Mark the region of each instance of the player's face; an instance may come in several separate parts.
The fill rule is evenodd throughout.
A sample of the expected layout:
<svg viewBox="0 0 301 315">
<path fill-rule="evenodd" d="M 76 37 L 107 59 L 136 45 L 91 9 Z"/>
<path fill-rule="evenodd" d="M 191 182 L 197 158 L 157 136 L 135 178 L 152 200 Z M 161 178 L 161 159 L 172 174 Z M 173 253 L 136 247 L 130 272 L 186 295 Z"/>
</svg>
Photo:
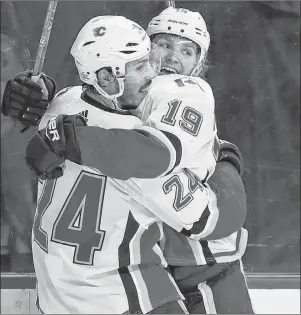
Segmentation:
<svg viewBox="0 0 301 315">
<path fill-rule="evenodd" d="M 124 94 L 117 99 L 121 108 L 126 109 L 133 109 L 138 107 L 144 98 L 147 94 L 150 86 L 152 82 L 152 79 L 156 77 L 160 70 L 160 57 L 158 51 L 152 51 L 151 53 L 144 57 L 136 61 L 129 62 L 126 66 L 126 74 L 124 82 Z"/>
<path fill-rule="evenodd" d="M 200 55 L 198 47 L 194 42 L 186 38 L 170 34 L 163 34 L 163 33 L 155 36 L 151 41 L 158 46 L 161 58 L 161 70 L 160 75 L 170 74 L 174 73 L 179 74 L 190 75 L 192 71 L 195 67 L 199 59 Z"/>
</svg>

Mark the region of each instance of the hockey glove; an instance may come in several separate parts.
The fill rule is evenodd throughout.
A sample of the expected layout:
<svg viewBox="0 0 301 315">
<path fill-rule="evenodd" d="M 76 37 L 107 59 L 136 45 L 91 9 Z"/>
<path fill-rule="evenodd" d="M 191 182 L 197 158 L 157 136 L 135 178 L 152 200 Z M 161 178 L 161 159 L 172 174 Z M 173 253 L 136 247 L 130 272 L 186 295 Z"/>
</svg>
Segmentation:
<svg viewBox="0 0 301 315">
<path fill-rule="evenodd" d="M 35 173 L 40 179 L 54 179 L 63 175 L 63 170 L 61 164 L 67 159 L 77 164 L 81 164 L 81 155 L 79 147 L 77 143 L 75 128 L 77 126 L 86 126 L 86 121 L 81 115 L 59 115 L 49 121 L 45 129 L 43 129 L 36 133 L 30 140 L 26 148 L 26 155 L 25 159 L 27 164 Z"/>
<path fill-rule="evenodd" d="M 221 140 L 219 140 L 220 146 L 220 150 L 219 157 L 218 161 L 223 161 L 227 162 L 231 164 L 236 168 L 242 178 L 243 175 L 244 169 L 244 163 L 242 155 L 238 147 L 234 144 L 227 141 Z"/>
<path fill-rule="evenodd" d="M 32 81 L 32 71 L 26 71 L 18 74 L 7 82 L 4 90 L 2 102 L 2 113 L 7 116 L 10 116 L 18 120 L 26 126 L 37 125 L 40 121 L 45 112 L 55 95 L 56 85 L 54 80 L 44 74 L 41 74 L 37 82 Z M 43 91 L 41 86 L 43 86 L 45 93 Z M 44 98 L 46 93 L 46 99 Z"/>
</svg>

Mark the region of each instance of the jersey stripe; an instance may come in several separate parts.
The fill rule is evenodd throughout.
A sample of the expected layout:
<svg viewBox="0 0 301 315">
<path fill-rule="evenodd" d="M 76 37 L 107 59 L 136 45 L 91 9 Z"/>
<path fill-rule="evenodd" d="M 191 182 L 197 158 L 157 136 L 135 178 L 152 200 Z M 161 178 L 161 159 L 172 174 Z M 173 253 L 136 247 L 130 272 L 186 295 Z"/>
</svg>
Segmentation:
<svg viewBox="0 0 301 315">
<path fill-rule="evenodd" d="M 119 267 L 118 272 L 123 283 L 124 289 L 128 298 L 129 310 L 131 314 L 137 312 L 141 312 L 139 301 L 138 294 L 134 281 L 130 272 L 127 266 L 129 266 L 131 262 L 130 259 L 130 243 L 132 239 L 138 230 L 139 225 L 136 221 L 131 213 L 129 213 L 126 227 L 123 240 L 118 250 L 119 256 Z"/>
<path fill-rule="evenodd" d="M 200 234 L 205 228 L 208 222 L 210 216 L 210 212 L 207 206 L 203 212 L 199 220 L 193 224 L 192 228 L 189 230 L 188 230 L 184 228 L 179 232 L 181 233 L 188 237 L 189 237 L 193 234 Z"/>
<path fill-rule="evenodd" d="M 204 256 L 203 250 L 199 243 L 199 242 L 196 241 L 191 239 L 187 238 L 188 241 L 195 259 L 196 265 L 206 265 L 206 260 Z"/>
<path fill-rule="evenodd" d="M 200 241 L 200 242 L 184 236 L 174 236 L 175 233 L 169 227 L 165 227 L 164 231 L 169 236 L 164 240 L 167 242 L 167 246 L 172 246 L 172 248 L 177 248 L 177 251 L 170 251 L 165 248 L 164 251 L 164 256 L 169 265 L 178 266 L 188 266 L 205 265 L 209 261 L 215 261 L 218 263 L 232 262 L 242 257 L 246 249 L 248 237 L 248 232 L 243 228 L 227 237 L 213 241 Z M 170 238 L 172 238 L 172 243 L 170 242 Z M 179 248 L 179 244 L 183 245 Z"/>
<path fill-rule="evenodd" d="M 182 158 L 182 146 L 181 142 L 178 137 L 168 132 L 157 129 L 147 126 L 143 126 L 143 127 L 135 129 L 133 130 L 141 130 L 145 131 L 154 136 L 158 139 L 166 146 L 169 151 L 170 155 L 170 163 L 168 167 L 165 172 L 164 172 L 159 176 L 164 176 L 170 173 L 180 162 Z"/>
<path fill-rule="evenodd" d="M 123 283 L 124 289 L 126 293 L 128 301 L 129 309 L 129 313 L 132 314 L 136 313 L 141 312 L 141 308 L 140 307 L 138 293 L 133 279 L 128 267 L 123 267 L 118 269 L 118 272 Z"/>
<path fill-rule="evenodd" d="M 199 240 L 208 237 L 214 230 L 217 224 L 219 216 L 219 209 L 217 205 L 217 201 L 216 196 L 212 190 L 208 189 L 210 197 L 208 206 L 206 207 L 201 216 L 199 220 L 193 224 L 192 228 L 189 230 L 182 228 L 181 233 L 189 237 L 192 235 L 195 235 L 194 239 Z"/>
<path fill-rule="evenodd" d="M 236 243 L 235 250 L 234 250 L 230 252 L 225 253 L 225 252 L 221 253 L 217 253 L 216 252 L 215 257 L 226 256 L 230 256 L 236 254 L 239 249 L 239 246 L 241 239 L 242 230 L 240 229 L 237 233 L 236 239 Z"/>
<path fill-rule="evenodd" d="M 206 313 L 207 314 L 217 314 L 215 301 L 214 300 L 214 296 L 212 290 L 208 284 L 207 286 L 207 282 L 203 282 L 198 285 L 198 289 L 202 296 Z"/>
<path fill-rule="evenodd" d="M 242 228 L 237 232 L 236 233 L 236 247 L 234 251 L 228 252 L 224 251 L 217 253 L 214 254 L 215 258 L 218 263 L 223 262 L 230 262 L 238 259 L 242 257 L 245 251 L 247 246 L 248 236 L 248 231 L 243 228 Z"/>
<path fill-rule="evenodd" d="M 155 243 L 160 239 L 161 235 L 160 227 L 159 227 L 157 222 L 155 222 L 148 227 L 148 229 L 144 230 L 144 232 L 140 238 L 140 242 L 139 246 L 137 243 L 135 250 L 139 249 L 140 256 L 141 258 L 139 262 L 143 264 L 151 262 L 155 264 L 160 264 L 164 265 L 166 264 L 165 260 L 162 255 L 160 255 L 159 256 L 157 247 Z M 131 262 L 132 265 L 137 264 L 136 262 L 132 261 Z"/>
<path fill-rule="evenodd" d="M 182 147 L 181 142 L 178 137 L 173 134 L 166 131 L 161 130 L 162 133 L 164 133 L 174 147 L 176 154 L 175 162 L 173 167 L 164 175 L 166 175 L 170 174 L 174 169 L 177 165 L 178 166 L 181 160 L 182 156 Z"/>
<path fill-rule="evenodd" d="M 151 310 L 153 309 L 151 303 L 148 288 L 151 284 L 152 286 L 152 282 L 149 283 L 144 281 L 141 272 L 141 266 L 137 265 L 133 265 L 128 267 L 131 272 L 132 278 L 135 285 L 137 289 L 137 292 L 139 300 L 139 304 L 141 308 L 142 313 L 147 313 Z M 156 279 L 152 279 L 153 283 Z"/>
<path fill-rule="evenodd" d="M 204 256 L 206 261 L 206 264 L 211 265 L 216 263 L 216 261 L 213 254 L 210 249 L 208 245 L 208 241 L 204 240 L 201 240 L 200 243 L 202 247 Z"/>
<path fill-rule="evenodd" d="M 138 230 L 139 229 L 139 225 L 132 215 L 132 213 L 129 213 L 126 228 L 125 228 L 123 240 L 118 250 L 119 256 L 119 266 L 121 267 L 128 266 L 131 264 L 130 257 L 130 250 L 129 246 L 131 241 Z"/>
<path fill-rule="evenodd" d="M 140 268 L 141 278 L 147 285 L 147 291 L 143 293 L 145 295 L 147 294 L 149 300 L 152 306 L 152 310 L 162 305 L 172 301 L 179 300 L 182 298 L 182 294 L 178 291 L 177 286 L 174 281 L 170 278 L 169 273 L 167 270 L 158 265 L 153 266 L 142 265 Z M 158 285 L 158 279 L 160 279 L 160 285 Z M 144 300 L 146 297 L 144 295 Z"/>
<path fill-rule="evenodd" d="M 201 223 L 204 223 L 199 227 L 200 231 L 198 235 L 199 239 L 208 237 L 214 230 L 217 224 L 219 216 L 219 209 L 217 203 L 217 199 L 215 193 L 210 189 L 208 189 L 210 198 L 209 203 L 201 217 L 202 221 Z M 204 220 L 204 217 L 206 217 L 206 220 Z M 192 233 L 195 234 L 197 233 Z"/>
<path fill-rule="evenodd" d="M 145 229 L 140 226 L 135 234 L 129 243 L 129 249 L 131 265 L 136 265 L 140 263 L 141 263 L 141 252 L 140 248 L 141 242 L 141 237 L 142 237 L 145 230 Z"/>
<path fill-rule="evenodd" d="M 179 293 L 174 282 L 170 280 L 167 269 L 166 271 L 161 264 L 166 264 L 165 259 L 159 255 L 154 248 L 149 248 L 149 245 L 154 243 L 152 238 L 159 239 L 161 234 L 160 226 L 156 223 L 153 224 L 146 230 L 139 226 L 131 213 L 129 215 L 124 238 L 119 248 L 120 260 L 120 266 L 123 265 L 118 271 L 124 286 L 124 289 L 128 298 L 129 312 L 131 314 L 139 312 L 147 313 L 158 306 L 168 302 L 180 299 L 182 297 Z M 143 264 L 144 261 L 153 261 L 153 264 Z M 158 286 L 158 279 L 160 279 L 160 286 Z"/>
</svg>

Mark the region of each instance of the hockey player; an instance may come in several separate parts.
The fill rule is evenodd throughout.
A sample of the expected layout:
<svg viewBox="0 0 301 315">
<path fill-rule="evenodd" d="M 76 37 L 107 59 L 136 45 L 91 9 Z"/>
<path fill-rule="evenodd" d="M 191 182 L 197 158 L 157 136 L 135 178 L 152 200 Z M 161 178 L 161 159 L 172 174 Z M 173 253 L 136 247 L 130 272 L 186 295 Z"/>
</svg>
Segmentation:
<svg viewBox="0 0 301 315">
<path fill-rule="evenodd" d="M 245 202 L 243 187 L 238 174 L 234 175 L 236 181 L 225 188 L 223 176 L 229 175 L 232 171 L 227 165 L 215 180 L 213 187 L 220 185 L 229 196 L 235 186 L 235 191 L 239 191 L 239 199 L 236 204 L 236 209 L 225 219 L 222 212 L 223 206 L 216 208 L 211 204 L 207 219 L 203 213 L 202 220 L 204 225 L 203 233 L 197 235 L 200 242 L 192 241 L 168 227 L 164 227 L 165 240 L 161 243 L 164 250 L 164 255 L 168 262 L 181 291 L 185 293 L 188 309 L 196 313 L 210 312 L 225 313 L 252 313 L 253 311 L 242 265 L 241 258 L 244 253 L 247 242 L 247 231 L 241 227 L 243 223 L 242 215 L 236 216 L 234 212 L 241 208 L 238 202 Z M 153 42 L 158 45 L 161 56 L 161 75 L 171 74 L 163 79 L 156 79 L 148 94 L 138 108 L 132 111 L 148 125 L 175 135 L 174 126 L 188 123 L 178 102 L 171 99 L 169 95 L 175 95 L 175 90 L 186 89 L 190 85 L 198 85 L 202 87 L 202 81 L 193 78 L 202 74 L 210 39 L 205 23 L 200 14 L 183 9 L 170 8 L 165 10 L 150 22 L 147 31 Z M 89 139 L 98 144 L 94 152 L 103 159 L 103 152 L 109 153 L 105 145 L 105 135 L 98 129 L 89 130 L 80 129 L 77 135 L 82 154 L 83 161 L 89 164 L 89 156 L 93 153 L 88 151 L 86 143 Z M 125 166 L 128 172 L 125 178 L 130 177 L 142 177 L 139 168 L 134 166 L 135 162 L 142 165 L 134 158 L 131 164 Z M 182 152 L 191 150 L 191 143 L 180 138 L 178 142 L 183 148 Z M 195 90 L 191 89 L 191 99 L 203 100 Z M 165 114 L 160 107 L 162 101 L 169 105 L 169 111 Z M 167 84 L 172 77 L 178 84 L 170 88 Z M 174 188 L 181 192 L 180 185 L 173 181 Z M 192 165 L 185 162 L 179 166 L 191 167 L 195 171 Z M 93 166 L 102 169 L 102 160 L 99 165 L 97 161 Z M 179 206 L 175 205 L 177 210 L 181 209 L 185 213 L 179 201 Z M 89 137 L 85 140 L 84 132 L 89 133 Z M 197 155 L 196 163 L 202 161 Z M 114 165 L 123 165 L 121 160 Z M 193 75 L 189 78 L 179 75 Z M 152 100 L 161 97 L 157 103 Z M 112 174 L 118 178 L 122 174 Z M 213 209 L 221 209 L 218 214 Z M 143 156 L 144 164 L 148 159 Z M 190 121 L 192 128 L 195 121 Z M 180 150 L 175 145 L 176 153 Z M 233 287 L 230 292 L 226 287 Z M 118 133 L 114 133 L 114 137 L 118 137 Z M 174 93 L 164 93 L 170 90 Z M 125 141 L 130 139 L 120 137 Z M 162 86 L 157 85 L 158 80 Z M 156 169 L 153 164 L 152 171 Z M 196 153 L 192 150 L 192 156 Z M 133 145 L 138 150 L 138 146 Z M 181 100 L 181 96 L 177 99 Z"/>
<path fill-rule="evenodd" d="M 171 113 L 174 109 L 173 105 L 170 106 L 171 109 Z M 193 79 L 192 82 L 190 82 L 188 81 L 188 82 L 186 82 L 187 84 L 193 84 Z M 166 119 L 167 122 L 170 122 L 170 120 L 168 118 L 170 118 L 170 117 L 167 117 L 167 119 Z M 177 182 L 175 182 L 174 186 L 175 185 L 176 188 L 180 186 L 177 186 L 177 184 L 176 184 Z M 179 84 L 184 84 L 185 82 L 183 83 L 183 82 L 179 81 Z M 166 70 L 169 71 L 169 69 L 165 69 L 165 72 Z M 174 69 L 172 71 L 174 71 Z M 175 105 L 174 106 L 176 107 Z M 165 115 L 168 116 L 168 115 Z M 171 117 L 171 118 L 173 118 Z M 185 122 L 185 120 L 184 121 Z M 190 128 L 192 128 L 190 127 Z M 178 84 L 178 83 L 177 83 Z M 180 87 L 180 86 L 179 86 Z M 185 117 L 185 116 L 184 117 Z M 185 118 L 184 118 L 185 119 Z M 193 122 L 193 121 L 192 121 Z M 187 197 L 187 196 L 186 196 Z M 181 200 L 180 200 L 181 201 Z M 183 200 L 182 201 L 183 201 Z M 229 240 L 228 241 L 229 241 Z"/>
<path fill-rule="evenodd" d="M 37 278 L 37 294 L 41 311 L 45 313 L 85 313 L 108 314 L 162 312 L 161 308 L 170 313 L 186 313 L 181 294 L 166 268 L 167 264 L 157 243 L 162 239 L 162 224 L 155 216 L 127 194 L 128 186 L 123 182 L 107 177 L 97 170 L 66 161 L 63 178 L 39 181 L 38 194 L 38 203 L 33 227 L 32 240 L 33 259 Z M 117 64 L 125 77 L 124 80 L 127 84 L 121 94 L 124 100 L 142 99 L 145 95 L 144 87 L 156 73 L 159 63 L 155 61 L 156 50 L 152 50 L 149 38 L 143 29 L 135 23 L 122 17 L 97 17 L 89 21 L 86 26 L 94 39 L 102 43 L 101 61 L 108 66 Z M 140 123 L 139 119 L 131 115 L 118 114 L 105 105 L 94 106 L 81 99 L 82 87 L 75 87 L 58 95 L 41 123 L 42 128 L 50 118 L 47 131 L 48 135 L 60 136 L 54 130 L 53 114 L 73 114 L 81 112 L 87 117 L 89 125 L 129 129 Z M 106 37 L 102 40 L 102 32 L 113 35 L 117 33 L 120 37 L 118 42 L 108 41 Z M 12 94 L 16 95 L 19 91 L 14 84 L 25 78 L 19 77 L 10 86 Z M 7 89 L 4 93 L 3 109 L 12 104 L 13 99 L 7 102 Z M 33 90 L 36 85 L 28 79 L 24 87 Z M 195 199 L 202 203 L 203 194 L 201 190 L 195 194 Z M 110 54 L 111 48 L 118 49 L 117 55 Z M 38 154 L 44 154 L 37 144 Z M 36 97 L 39 92 L 37 89 L 32 95 Z M 145 71 L 140 71 L 141 63 Z M 45 79 L 46 85 L 52 82 Z M 135 53 L 126 54 L 134 49 Z M 133 48 L 129 43 L 137 44 Z M 134 76 L 138 81 L 132 81 Z"/>
<path fill-rule="evenodd" d="M 169 263 L 173 274 L 178 283 L 180 288 L 187 296 L 189 310 L 193 312 L 214 312 L 249 313 L 253 312 L 242 266 L 241 258 L 245 250 L 247 241 L 247 231 L 242 228 L 237 228 L 237 222 L 228 222 L 235 219 L 234 215 L 225 220 L 217 219 L 218 215 L 213 210 L 212 205 L 207 220 L 203 220 L 204 225 L 203 233 L 199 234 L 200 243 L 192 242 L 175 232 L 169 227 L 165 227 L 166 242 L 164 247 L 164 255 Z M 210 40 L 205 23 L 200 14 L 183 9 L 168 8 L 150 22 L 147 32 L 152 37 L 152 41 L 158 45 L 162 59 L 161 74 L 172 74 L 167 77 L 156 79 L 148 94 L 138 108 L 132 111 L 150 126 L 169 132 L 172 136 L 178 134 L 174 132 L 174 125 L 188 123 L 182 110 L 181 104 L 168 97 L 175 94 L 175 89 L 186 89 L 190 85 L 202 85 L 203 81 L 178 75 L 188 75 L 197 76 L 201 74 Z M 83 161 L 89 165 L 89 157 L 93 154 L 87 147 L 88 138 L 98 145 L 94 151 L 98 157 L 104 158 L 102 151 L 108 153 L 108 148 L 105 148 L 106 138 L 105 133 L 101 134 L 100 129 L 94 129 L 90 131 L 82 129 L 77 134 Z M 136 159 L 132 159 L 130 165 L 123 163 L 127 173 L 124 179 L 131 177 L 143 177 L 137 165 L 141 165 Z M 180 137 L 178 142 L 183 149 L 182 153 L 191 151 L 194 158 L 195 151 L 191 150 L 192 143 Z M 165 114 L 160 107 L 162 101 L 169 105 L 169 111 Z M 92 166 L 102 169 L 108 169 L 101 160 Z M 197 92 L 191 88 L 192 99 L 201 99 Z M 169 88 L 167 84 L 172 77 L 178 84 Z M 187 159 L 183 164 L 179 163 L 179 168 L 184 165 L 193 169 L 196 164 L 186 164 Z M 125 133 L 120 138 L 120 143 L 129 141 Z M 235 291 L 228 291 L 223 288 L 228 286 L 235 287 Z M 180 185 L 173 181 L 175 189 L 181 192 Z M 111 166 L 122 165 L 122 161 L 112 162 Z M 177 210 L 181 209 L 182 203 L 174 204 Z M 89 133 L 89 137 L 85 140 L 84 132 Z M 174 93 L 164 93 L 165 89 L 169 92 L 172 88 Z M 190 128 L 194 127 L 194 121 L 190 121 Z M 142 156 L 143 162 L 147 164 L 147 158 Z M 162 98 L 158 102 L 154 101 L 158 96 Z M 114 172 L 113 176 L 124 176 Z M 195 264 L 204 266 L 196 267 L 191 267 Z M 202 160 L 197 156 L 196 163 Z M 175 144 L 176 153 L 180 151 Z M 115 142 L 116 147 L 122 146 Z M 139 146 L 133 145 L 138 151 Z M 118 137 L 116 131 L 113 137 Z M 157 169 L 152 164 L 152 170 Z M 182 100 L 180 95 L 177 100 Z M 228 169 L 223 175 L 227 175 Z M 222 185 L 222 181 L 216 181 Z M 159 81 L 161 85 L 155 84 Z M 182 210 L 183 215 L 187 214 Z M 240 221 L 241 226 L 244 221 Z"/>
<path fill-rule="evenodd" d="M 164 255 L 168 262 L 172 273 L 181 291 L 185 295 L 187 308 L 190 313 L 249 314 L 254 313 L 248 290 L 241 260 L 247 244 L 247 231 L 241 227 L 243 223 L 243 215 L 241 203 L 245 203 L 245 195 L 243 185 L 237 173 L 233 171 L 231 164 L 225 165 L 220 162 L 209 182 L 210 187 L 219 193 L 217 200 L 219 215 L 214 224 L 212 219 L 200 242 L 194 242 L 173 231 L 170 227 L 164 225 L 165 240 L 161 242 Z M 164 10 L 157 16 L 152 19 L 147 28 L 147 32 L 153 42 L 158 45 L 161 57 L 161 74 L 175 73 L 203 77 L 206 69 L 206 57 L 210 41 L 205 22 L 199 13 L 179 8 L 170 7 Z M 236 193 L 237 203 L 233 204 L 233 198 L 229 198 L 234 192 Z M 231 205 L 233 213 L 229 212 Z"/>
<path fill-rule="evenodd" d="M 37 290 L 41 308 L 45 312 L 66 312 L 121 313 L 129 311 L 131 313 L 157 311 L 164 303 L 164 310 L 168 312 L 182 312 L 180 300 L 182 296 L 166 270 L 166 263 L 157 244 L 161 237 L 162 225 L 152 213 L 157 213 L 162 206 L 167 214 L 164 221 L 180 230 L 192 229 L 195 220 L 201 217 L 203 205 L 207 203 L 207 188 L 197 182 L 191 174 L 182 172 L 177 175 L 178 180 L 184 182 L 186 208 L 180 213 L 176 212 L 171 201 L 168 205 L 149 201 L 152 197 L 150 192 L 141 199 L 141 187 L 114 180 L 93 169 L 78 165 L 75 152 L 74 159 L 70 158 L 74 163 L 66 161 L 65 165 L 64 176 L 54 181 L 48 180 L 39 183 L 39 200 L 33 228 L 33 253 L 38 282 Z M 116 65 L 124 73 L 119 86 L 121 90 L 123 79 L 126 84 L 120 98 L 124 102 L 133 101 L 133 97 L 138 99 L 145 96 L 145 88 L 154 74 L 154 70 L 149 61 L 153 58 L 148 35 L 133 22 L 115 17 L 97 17 L 90 21 L 84 31 L 89 31 L 97 41 L 103 43 L 101 53 L 92 49 L 93 57 L 101 57 L 103 66 Z M 45 124 L 53 114 L 86 112 L 89 125 L 125 128 L 140 124 L 140 120 L 133 116 L 118 114 L 97 102 L 97 108 L 81 98 L 81 89 L 75 87 L 58 95 L 41 124 Z M 113 54 L 105 54 L 105 43 L 99 34 L 104 31 L 119 34 L 124 41 L 109 44 L 108 51 L 117 46 L 118 51 L 117 56 Z M 56 129 L 56 119 L 50 119 L 46 129 L 40 131 L 53 140 L 62 140 L 61 136 Z M 47 152 L 39 147 L 42 142 L 29 142 L 28 151 L 32 149 L 41 157 Z M 172 174 L 164 178 L 166 190 L 171 183 Z M 6 90 L 4 97 L 4 110 L 10 105 Z M 193 205 L 199 212 L 186 217 Z M 92 43 L 88 41 L 79 48 L 77 40 L 73 46 L 79 49 Z M 104 76 L 105 80 L 110 76 L 109 70 L 99 74 Z M 72 128 L 73 119 L 62 121 Z M 156 185 L 158 193 L 164 193 L 159 186 L 163 179 Z M 25 86 L 32 87 L 33 83 L 28 80 Z M 170 193 L 168 199 L 179 199 Z M 116 106 L 108 97 L 107 104 Z M 162 145 L 157 142 L 158 152 Z M 13 83 L 10 92 L 15 92 Z M 81 60 L 76 59 L 79 68 Z M 107 62 L 104 57 L 112 57 Z M 151 213 L 141 205 L 151 209 Z M 50 154 L 46 159 L 55 157 Z M 12 83 L 20 82 L 21 78 Z M 138 81 L 132 80 L 135 76 Z M 156 283 L 151 282 L 156 278 Z"/>
</svg>

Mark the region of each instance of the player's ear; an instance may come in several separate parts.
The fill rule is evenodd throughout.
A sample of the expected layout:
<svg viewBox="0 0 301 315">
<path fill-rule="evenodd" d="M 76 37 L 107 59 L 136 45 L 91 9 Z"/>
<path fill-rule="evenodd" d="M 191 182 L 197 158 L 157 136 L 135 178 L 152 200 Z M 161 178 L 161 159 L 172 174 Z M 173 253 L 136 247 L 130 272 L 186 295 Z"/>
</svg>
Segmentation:
<svg viewBox="0 0 301 315">
<path fill-rule="evenodd" d="M 97 75 L 98 81 L 101 87 L 106 87 L 115 81 L 115 79 L 116 79 L 111 70 L 112 69 L 105 68 L 103 68 L 99 70 L 96 75 Z"/>
</svg>

